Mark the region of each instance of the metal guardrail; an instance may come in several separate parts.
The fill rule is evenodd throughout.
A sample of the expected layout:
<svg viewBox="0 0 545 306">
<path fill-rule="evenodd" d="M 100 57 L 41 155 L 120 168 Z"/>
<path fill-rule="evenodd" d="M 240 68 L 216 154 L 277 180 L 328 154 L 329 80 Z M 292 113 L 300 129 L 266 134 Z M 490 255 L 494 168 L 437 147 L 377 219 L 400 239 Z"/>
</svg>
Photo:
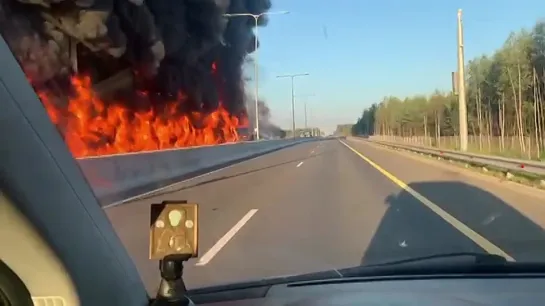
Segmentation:
<svg viewBox="0 0 545 306">
<path fill-rule="evenodd" d="M 360 139 L 387 146 L 399 149 L 409 150 L 418 153 L 428 154 L 434 156 L 468 163 L 497 168 L 508 171 L 517 172 L 523 172 L 541 176 L 545 176 L 545 164 L 544 162 L 507 158 L 503 157 L 472 153 L 466 153 L 457 151 L 434 148 L 408 144 L 403 144 L 370 138 L 365 138 L 357 137 Z"/>
</svg>

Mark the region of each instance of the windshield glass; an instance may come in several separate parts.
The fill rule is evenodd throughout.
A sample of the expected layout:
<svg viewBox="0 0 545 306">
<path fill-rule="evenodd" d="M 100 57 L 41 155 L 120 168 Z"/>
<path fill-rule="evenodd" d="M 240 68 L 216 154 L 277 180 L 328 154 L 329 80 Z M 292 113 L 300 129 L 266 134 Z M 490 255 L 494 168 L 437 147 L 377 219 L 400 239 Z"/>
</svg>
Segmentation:
<svg viewBox="0 0 545 306">
<path fill-rule="evenodd" d="M 170 200 L 185 200 L 198 203 L 201 222 L 198 258 L 190 260 L 184 273 L 189 288 L 394 261 L 455 252 L 493 253 L 512 261 L 543 261 L 545 257 L 545 164 L 545 23 L 537 20 L 545 15 L 536 1 L 484 2 L 399 1 L 393 7 L 385 3 L 351 0 L 345 2 L 269 0 L 89 1 L 1 0 L 0 32 L 83 172 L 151 293 L 157 288 L 159 276 L 157 263 L 148 259 L 149 204 Z"/>
</svg>

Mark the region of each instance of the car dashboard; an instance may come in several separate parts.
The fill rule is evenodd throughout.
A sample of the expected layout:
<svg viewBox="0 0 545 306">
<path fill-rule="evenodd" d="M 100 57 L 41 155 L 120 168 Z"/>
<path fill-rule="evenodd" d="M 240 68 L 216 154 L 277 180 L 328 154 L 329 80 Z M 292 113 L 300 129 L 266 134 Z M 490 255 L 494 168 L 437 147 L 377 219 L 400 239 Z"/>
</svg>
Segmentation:
<svg viewBox="0 0 545 306">
<path fill-rule="evenodd" d="M 200 305 L 316 305 L 445 305 L 543 305 L 545 300 L 545 275 L 500 276 L 496 275 L 492 277 L 486 275 L 474 276 L 470 278 L 450 275 L 443 277 L 414 277 L 402 279 L 382 278 L 359 278 L 293 283 L 286 285 L 260 286 L 246 289 L 227 290 L 219 292 L 198 294 L 191 297 L 194 303 Z"/>
</svg>

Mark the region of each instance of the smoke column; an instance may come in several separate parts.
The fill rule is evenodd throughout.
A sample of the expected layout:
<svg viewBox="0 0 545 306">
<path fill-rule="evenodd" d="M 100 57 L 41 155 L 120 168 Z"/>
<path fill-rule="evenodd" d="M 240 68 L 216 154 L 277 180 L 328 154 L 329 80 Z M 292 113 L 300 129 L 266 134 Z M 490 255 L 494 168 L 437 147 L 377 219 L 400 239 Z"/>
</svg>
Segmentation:
<svg viewBox="0 0 545 306">
<path fill-rule="evenodd" d="M 258 101 L 259 113 L 259 118 L 260 134 L 263 138 L 278 137 L 283 136 L 283 130 L 271 122 L 271 118 L 270 109 L 264 101 L 260 100 Z M 250 124 L 252 131 L 255 127 L 255 103 L 253 98 L 249 98 L 247 104 L 247 108 Z"/>
<path fill-rule="evenodd" d="M 187 96 L 186 110 L 206 112 L 217 108 L 219 102 L 232 114 L 245 113 L 245 99 L 242 68 L 246 55 L 254 51 L 253 17 L 225 18 L 224 13 L 247 13 L 258 14 L 270 10 L 271 4 L 268 0 L 1 0 L 0 11 L 0 28 L 4 37 L 8 42 L 29 78 L 36 84 L 47 84 L 53 79 L 65 77 L 74 73 L 74 64 L 70 54 L 70 45 L 78 41 L 78 71 L 104 78 L 100 70 L 113 70 L 128 67 L 133 71 L 138 88 L 152 93 L 154 104 L 182 92 Z M 133 103 L 131 99 L 125 99 L 125 104 Z M 90 65 L 86 58 L 95 58 Z M 268 21 L 263 17 L 260 22 L 264 24 Z"/>
</svg>

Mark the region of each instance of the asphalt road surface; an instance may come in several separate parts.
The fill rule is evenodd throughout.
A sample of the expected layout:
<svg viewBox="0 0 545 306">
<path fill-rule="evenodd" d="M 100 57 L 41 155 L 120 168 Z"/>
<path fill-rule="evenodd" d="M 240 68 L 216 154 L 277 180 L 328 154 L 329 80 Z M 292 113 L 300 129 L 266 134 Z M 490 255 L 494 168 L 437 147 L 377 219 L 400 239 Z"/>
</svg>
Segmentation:
<svg viewBox="0 0 545 306">
<path fill-rule="evenodd" d="M 355 139 L 348 139 L 343 143 L 337 140 L 326 140 L 301 144 L 256 158 L 176 185 L 147 198 L 105 209 L 121 239 L 134 260 L 149 291 L 154 294 L 159 282 L 158 262 L 148 260 L 148 244 L 149 204 L 174 199 L 200 203 L 200 257 L 186 263 L 185 278 L 189 288 L 276 276 L 319 271 L 448 252 L 471 251 L 498 253 L 516 261 L 545 260 L 545 197 L 543 192 L 461 169 L 443 162 L 429 160 L 415 155 L 393 151 Z"/>
</svg>

